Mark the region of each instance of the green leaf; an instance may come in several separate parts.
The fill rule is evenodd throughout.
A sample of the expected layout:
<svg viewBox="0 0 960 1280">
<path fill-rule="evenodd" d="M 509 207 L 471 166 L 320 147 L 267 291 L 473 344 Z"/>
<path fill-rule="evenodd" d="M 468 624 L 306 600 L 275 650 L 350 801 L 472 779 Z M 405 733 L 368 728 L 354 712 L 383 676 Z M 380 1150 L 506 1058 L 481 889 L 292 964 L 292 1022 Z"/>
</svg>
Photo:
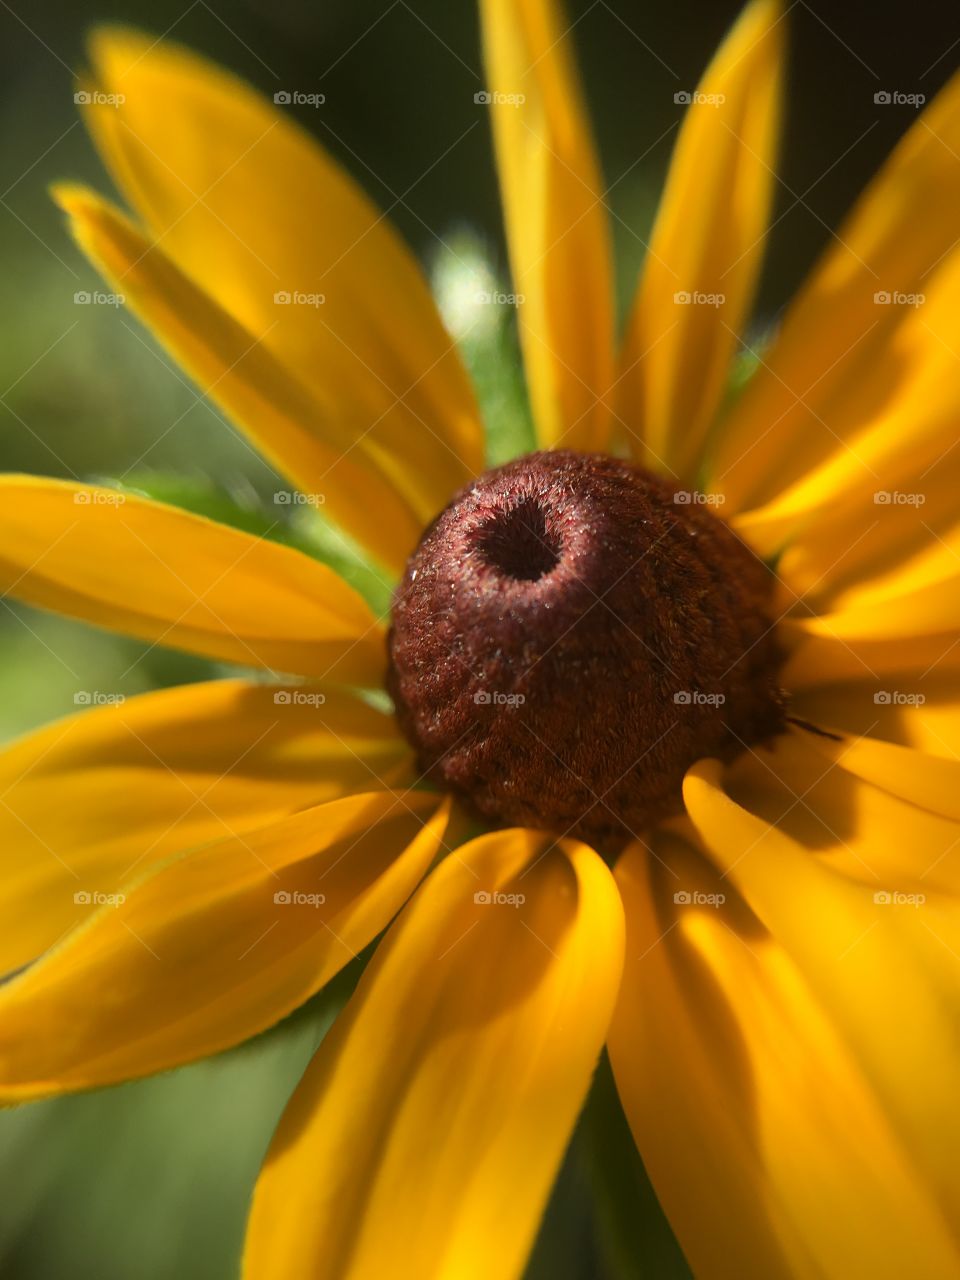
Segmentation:
<svg viewBox="0 0 960 1280">
<path fill-rule="evenodd" d="M 444 321 L 456 341 L 474 386 L 485 427 L 488 465 L 495 466 L 537 448 L 518 343 L 515 306 L 510 302 L 509 285 L 504 274 L 498 271 L 481 236 L 465 228 L 448 237 L 432 268 L 433 289 Z"/>
<path fill-rule="evenodd" d="M 90 1093 L 30 1104 L 0 1113 L 0 1267 L 6 1275 L 95 1276 L 100 1280 L 236 1280 L 247 1212 L 256 1177 L 279 1117 L 309 1061 L 357 982 L 364 958 L 354 962 L 296 1014 L 239 1048 L 164 1075 Z"/>
<path fill-rule="evenodd" d="M 604 1054 L 555 1183 L 523 1280 L 619 1280 L 692 1280 L 692 1275 L 663 1213 L 640 1158 L 621 1107 L 609 1062 Z"/>
<path fill-rule="evenodd" d="M 602 1242 L 610 1276 L 618 1280 L 692 1280 L 692 1274 L 661 1207 L 634 1142 L 618 1096 L 607 1054 L 603 1055 L 584 1114 L 583 1125 L 586 1152 Z"/>
</svg>

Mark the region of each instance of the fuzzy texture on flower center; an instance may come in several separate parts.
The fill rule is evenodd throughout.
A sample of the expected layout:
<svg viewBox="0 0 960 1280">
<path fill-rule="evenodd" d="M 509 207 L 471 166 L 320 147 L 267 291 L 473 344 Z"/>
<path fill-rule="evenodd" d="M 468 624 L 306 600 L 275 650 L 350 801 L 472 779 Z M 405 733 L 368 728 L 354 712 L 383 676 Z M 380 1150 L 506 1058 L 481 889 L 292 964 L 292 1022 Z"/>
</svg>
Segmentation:
<svg viewBox="0 0 960 1280">
<path fill-rule="evenodd" d="M 418 753 L 420 766 L 489 823 L 547 828 L 612 847 L 681 808 L 680 787 L 687 768 L 705 755 L 728 759 L 781 729 L 784 711 L 777 675 L 780 659 L 771 610 L 773 576 L 713 511 L 673 493 L 675 487 L 631 464 L 608 456 L 560 451 L 530 455 L 485 474 L 457 496 L 430 527 L 409 562 L 393 603 L 388 684 L 402 729 Z"/>
</svg>

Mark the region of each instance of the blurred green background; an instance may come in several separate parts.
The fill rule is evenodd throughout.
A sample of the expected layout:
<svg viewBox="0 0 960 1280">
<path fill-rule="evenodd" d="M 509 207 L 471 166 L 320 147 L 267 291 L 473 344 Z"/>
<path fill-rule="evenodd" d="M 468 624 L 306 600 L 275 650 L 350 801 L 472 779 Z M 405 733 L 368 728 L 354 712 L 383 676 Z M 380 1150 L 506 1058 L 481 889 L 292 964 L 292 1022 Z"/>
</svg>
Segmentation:
<svg viewBox="0 0 960 1280">
<path fill-rule="evenodd" d="M 87 0 L 53 3 L 0 0 L 0 465 L 5 470 L 133 481 L 188 504 L 229 504 L 234 519 L 256 521 L 259 505 L 275 486 L 270 475 L 129 315 L 108 306 L 75 306 L 74 293 L 98 286 L 94 272 L 73 249 L 45 190 L 50 181 L 69 177 L 109 188 L 74 108 L 72 73 L 83 66 L 83 34 L 99 20 L 131 21 L 209 53 L 271 94 L 283 88 L 327 95 L 323 108 L 297 114 L 391 216 L 445 289 L 450 287 L 448 244 L 479 256 L 500 276 L 506 268 L 487 120 L 472 95 L 484 86 L 473 5 L 435 0 L 276 0 L 225 5 L 216 0 Z M 355 975 L 349 973 L 295 1019 L 239 1051 L 156 1080 L 0 1114 L 0 1273 L 9 1280 L 31 1277 L 109 1280 L 218 1280 L 235 1274 L 246 1202 L 260 1160 L 281 1107 Z M 859 191 L 915 114 L 909 107 L 875 105 L 880 89 L 933 96 L 959 62 L 960 18 L 937 0 L 850 6 L 800 2 L 790 5 L 791 63 L 784 156 L 757 323 L 771 323 Z M 691 88 L 739 6 L 721 0 L 650 5 L 626 0 L 579 0 L 569 5 L 608 183 L 617 244 L 621 303 L 630 296 L 680 115 L 673 93 Z M 680 1277 L 686 1272 L 632 1156 L 609 1135 L 619 1132 L 608 1076 L 602 1072 L 557 1192 L 530 1274 L 537 1277 Z M 80 690 L 130 694 L 211 674 L 209 665 L 0 601 L 0 741 L 73 711 Z M 485 384 L 483 399 L 494 418 L 521 421 L 510 333 L 493 333 L 472 357 Z"/>
</svg>

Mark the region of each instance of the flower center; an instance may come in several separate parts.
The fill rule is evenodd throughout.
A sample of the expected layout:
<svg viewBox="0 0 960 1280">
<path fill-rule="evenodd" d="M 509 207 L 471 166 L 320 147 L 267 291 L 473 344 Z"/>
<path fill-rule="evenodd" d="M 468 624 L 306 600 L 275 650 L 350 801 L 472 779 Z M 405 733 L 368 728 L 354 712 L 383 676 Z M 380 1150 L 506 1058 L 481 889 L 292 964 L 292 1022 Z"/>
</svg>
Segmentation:
<svg viewBox="0 0 960 1280">
<path fill-rule="evenodd" d="M 533 454 L 485 474 L 455 498 L 423 536 L 394 598 L 388 683 L 402 729 L 418 753 L 420 766 L 488 822 L 547 828 L 612 847 L 682 808 L 680 790 L 685 771 L 702 756 L 730 757 L 781 729 L 785 709 L 777 677 L 781 658 L 772 618 L 772 574 L 717 515 L 642 469 L 613 457 L 560 451 Z"/>
</svg>

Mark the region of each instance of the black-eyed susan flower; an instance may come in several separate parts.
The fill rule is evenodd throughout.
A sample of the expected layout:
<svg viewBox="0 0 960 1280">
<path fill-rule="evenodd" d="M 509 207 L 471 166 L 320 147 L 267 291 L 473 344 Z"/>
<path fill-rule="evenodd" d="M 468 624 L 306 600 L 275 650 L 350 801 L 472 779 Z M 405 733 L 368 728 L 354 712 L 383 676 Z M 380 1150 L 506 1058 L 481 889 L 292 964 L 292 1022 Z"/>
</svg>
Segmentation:
<svg viewBox="0 0 960 1280">
<path fill-rule="evenodd" d="M 120 30 L 95 36 L 86 118 L 131 214 L 75 187 L 57 192 L 81 246 L 167 348 L 302 494 L 323 495 L 328 513 L 397 584 L 391 618 L 380 617 L 329 568 L 304 553 L 129 493 L 27 477 L 2 479 L 0 583 L 23 601 L 266 673 L 151 694 L 63 721 L 13 746 L 0 762 L 4 914 L 0 1001 L 0 1095 L 7 1103 L 114 1083 L 213 1054 L 278 1022 L 389 926 L 355 992 L 293 1095 L 264 1166 L 251 1211 L 245 1274 L 259 1278 L 519 1276 L 562 1155 L 605 1043 L 631 1129 L 665 1211 L 698 1277 L 955 1277 L 960 1271 L 957 1147 L 960 668 L 956 421 L 960 406 L 955 311 L 960 86 L 951 85 L 908 133 L 801 291 L 743 391 L 729 395 L 731 362 L 743 341 L 770 213 L 782 72 L 783 15 L 769 0 L 747 7 L 691 98 L 624 339 L 615 341 L 607 211 L 564 23 L 550 0 L 483 0 L 487 76 L 525 368 L 541 451 L 485 472 L 484 437 L 468 380 L 412 257 L 364 195 L 290 120 L 235 79 L 182 50 Z M 486 828 L 464 843 L 464 817 Z M 389 689 L 391 713 L 368 695 Z"/>
</svg>

